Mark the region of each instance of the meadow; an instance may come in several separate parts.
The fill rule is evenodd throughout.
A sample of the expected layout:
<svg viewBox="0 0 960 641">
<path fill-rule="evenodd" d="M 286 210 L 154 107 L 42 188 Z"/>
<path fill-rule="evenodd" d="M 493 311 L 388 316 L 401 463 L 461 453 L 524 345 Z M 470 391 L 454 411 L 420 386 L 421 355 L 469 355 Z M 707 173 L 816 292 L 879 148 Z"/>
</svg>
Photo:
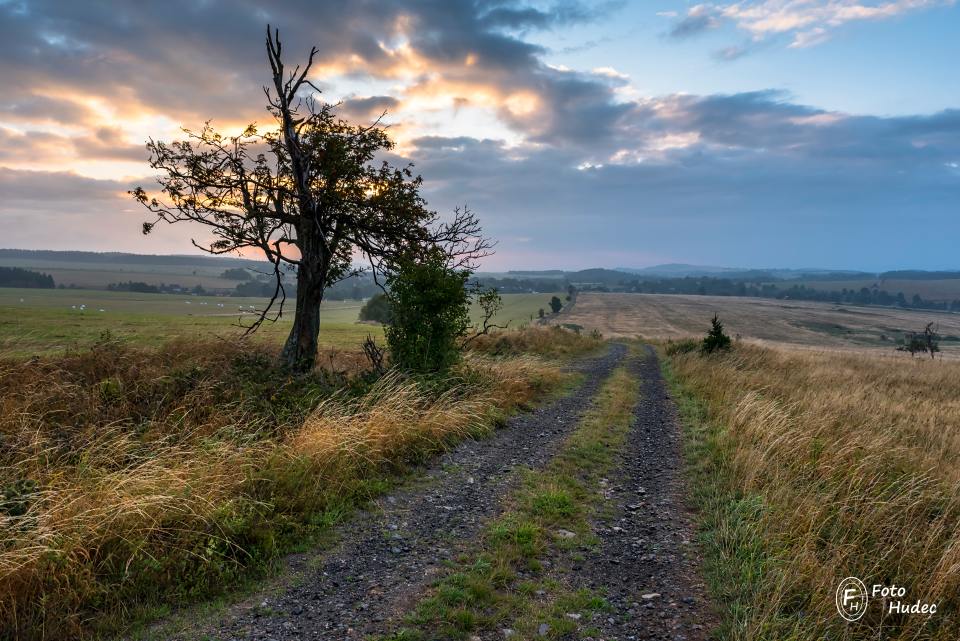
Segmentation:
<svg viewBox="0 0 960 641">
<path fill-rule="evenodd" d="M 239 310 L 260 300 L 73 290 L 0 290 L 0 539 L 0 634 L 86 635 L 123 629 L 131 621 L 152 619 L 166 604 L 193 603 L 268 572 L 283 553 L 317 541 L 352 510 L 385 491 L 414 466 L 466 437 L 485 434 L 514 409 L 530 404 L 565 382 L 558 360 L 599 347 L 599 338 L 535 326 L 481 337 L 452 376 L 441 381 L 370 377 L 358 345 L 368 333 L 381 336 L 379 326 L 355 322 L 360 302 L 325 303 L 318 368 L 309 377 L 289 377 L 272 360 L 287 323 L 267 324 L 254 339 L 237 344 Z M 740 640 L 841 638 L 956 639 L 960 634 L 960 368 L 954 341 L 944 341 L 945 359 L 913 358 L 893 351 L 896 334 L 936 321 L 946 337 L 960 335 L 955 314 L 739 298 L 581 293 L 575 306 L 556 319 L 620 337 L 642 336 L 658 344 L 684 427 L 690 500 L 699 517 L 703 568 L 722 624 L 715 638 Z M 905 586 L 907 600 L 939 604 L 936 616 L 885 615 L 877 602 L 854 628 L 837 616 L 834 600 L 837 581 L 852 574 L 866 583 Z M 730 352 L 708 356 L 684 349 L 678 339 L 702 336 L 716 312 L 736 339 Z M 520 328 L 548 299 L 548 295 L 507 295 L 498 322 Z"/>
<path fill-rule="evenodd" d="M 72 347 L 88 345 L 97 340 L 103 332 L 108 331 L 115 337 L 136 345 L 159 346 L 170 340 L 180 338 L 207 340 L 220 338 L 234 340 L 245 331 L 239 324 L 248 325 L 254 319 L 253 310 L 265 305 L 265 299 L 254 298 L 132 293 L 95 290 L 52 290 L 0 288 L 0 355 L 29 355 L 61 352 Z M 326 348 L 356 348 L 369 334 L 377 338 L 383 337 L 380 325 L 357 322 L 362 301 L 327 301 L 322 305 L 321 324 L 321 347 Z M 528 322 L 549 299 L 548 295 L 522 294 L 503 295 L 503 308 L 493 321 L 498 324 L 516 327 Z M 258 339 L 279 345 L 289 332 L 290 320 L 289 315 L 275 323 L 264 323 L 257 333 Z M 473 309 L 474 320 L 479 321 L 479 310 Z"/>
<path fill-rule="evenodd" d="M 237 281 L 220 277 L 227 265 L 195 263 L 181 264 L 152 264 L 148 262 L 115 262 L 101 263 L 79 260 L 65 260 L 46 258 L 32 258 L 3 256 L 0 262 L 5 266 L 25 268 L 50 274 L 58 285 L 88 289 L 105 289 L 111 283 L 134 281 L 155 285 L 175 283 L 189 289 L 199 285 L 206 289 L 220 289 L 231 290 L 237 285 Z"/>
<path fill-rule="evenodd" d="M 701 540 L 707 577 L 724 621 L 718 638 L 739 640 L 848 638 L 855 639 L 955 639 L 960 637 L 960 422 L 960 364 L 955 361 L 892 360 L 869 353 L 807 352 L 740 344 L 724 355 L 675 354 L 668 361 L 686 430 L 692 493 L 701 518 Z M 936 615 L 886 613 L 887 600 L 873 598 L 860 622 L 848 624 L 837 614 L 835 595 L 840 579 L 855 575 L 867 585 L 903 586 L 903 602 L 937 604 Z"/>
</svg>

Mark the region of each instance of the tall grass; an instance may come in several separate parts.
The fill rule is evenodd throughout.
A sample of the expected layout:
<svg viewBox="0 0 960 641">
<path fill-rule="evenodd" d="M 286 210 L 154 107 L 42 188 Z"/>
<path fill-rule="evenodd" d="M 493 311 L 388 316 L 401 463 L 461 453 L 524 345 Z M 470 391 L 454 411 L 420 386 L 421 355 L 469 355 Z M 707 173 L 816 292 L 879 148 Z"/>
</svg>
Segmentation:
<svg viewBox="0 0 960 641">
<path fill-rule="evenodd" d="M 685 410 L 697 471 L 694 476 L 705 520 L 708 558 L 715 589 L 727 613 L 723 637 L 734 639 L 960 639 L 960 363 L 886 359 L 868 355 L 803 353 L 741 346 L 728 355 L 706 358 L 692 354 L 673 356 L 670 367 L 688 394 Z M 834 599 L 839 580 L 850 575 L 860 577 L 868 587 L 876 584 L 905 586 L 904 601 L 938 603 L 935 616 L 889 614 L 883 601 L 874 598 L 862 620 L 847 624 L 837 613 Z"/>
<path fill-rule="evenodd" d="M 357 355 L 335 351 L 322 357 L 328 368 L 302 378 L 285 377 L 264 348 L 179 342 L 158 350 L 133 349 L 106 339 L 93 348 L 57 358 L 0 361 L 0 638 L 78 638 L 104 629 L 111 630 L 149 604 L 190 600 L 221 590 L 222 586 L 263 569 L 294 543 L 336 522 L 350 507 L 384 490 L 392 475 L 463 438 L 488 431 L 503 413 L 532 399 L 563 376 L 557 368 L 528 356 L 499 360 L 471 354 L 448 380 L 426 384 L 392 373 L 372 383 L 350 375 Z"/>
<path fill-rule="evenodd" d="M 550 327 L 528 326 L 519 329 L 506 331 L 496 331 L 477 337 L 470 345 L 471 349 L 478 352 L 496 355 L 534 354 L 553 358 L 570 356 L 599 348 L 603 343 L 602 337 L 597 333 L 583 334 L 555 325 Z"/>
</svg>

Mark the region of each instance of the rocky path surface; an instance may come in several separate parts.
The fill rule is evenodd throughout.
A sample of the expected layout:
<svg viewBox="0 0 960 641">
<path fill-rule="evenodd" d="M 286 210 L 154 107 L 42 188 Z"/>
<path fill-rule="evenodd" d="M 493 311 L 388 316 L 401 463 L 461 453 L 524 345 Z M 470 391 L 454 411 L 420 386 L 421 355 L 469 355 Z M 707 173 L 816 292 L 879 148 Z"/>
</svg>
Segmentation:
<svg viewBox="0 0 960 641">
<path fill-rule="evenodd" d="M 624 359 L 627 348 L 614 342 L 603 356 L 583 361 L 574 368 L 584 374 L 584 383 L 571 393 L 532 412 L 515 417 L 484 441 L 469 441 L 445 455 L 427 471 L 424 481 L 413 483 L 378 501 L 375 507 L 338 528 L 339 546 L 328 552 L 290 557 L 289 570 L 277 583 L 231 607 L 213 621 L 199 622 L 171 638 L 276 641 L 295 639 L 362 639 L 367 635 L 384 631 L 387 621 L 413 606 L 447 559 L 475 538 L 484 522 L 502 511 L 501 501 L 518 482 L 518 467 L 543 467 L 573 428 L 608 375 Z"/>
<path fill-rule="evenodd" d="M 583 585 L 598 590 L 606 596 L 610 609 L 591 623 L 602 632 L 598 638 L 605 641 L 646 640 L 698 641 L 708 638 L 713 621 L 699 569 L 699 557 L 693 545 L 695 533 L 692 515 L 688 508 L 682 473 L 683 460 L 680 428 L 675 407 L 660 372 L 656 355 L 648 346 L 643 357 L 631 360 L 630 367 L 641 381 L 641 397 L 635 411 L 635 420 L 619 468 L 603 485 L 603 493 L 607 501 L 594 529 L 601 542 L 576 571 Z"/>
</svg>

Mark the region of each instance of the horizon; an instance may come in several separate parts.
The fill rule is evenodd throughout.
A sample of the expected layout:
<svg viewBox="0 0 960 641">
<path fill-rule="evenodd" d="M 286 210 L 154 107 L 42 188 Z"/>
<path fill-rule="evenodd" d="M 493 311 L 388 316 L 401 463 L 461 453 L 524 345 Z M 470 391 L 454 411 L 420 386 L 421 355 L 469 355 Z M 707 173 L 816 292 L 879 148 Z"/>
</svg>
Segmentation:
<svg viewBox="0 0 960 641">
<path fill-rule="evenodd" d="M 956 270 L 954 238 L 960 235 L 960 91 L 952 61 L 960 57 L 960 10 L 954 0 L 729 1 L 692 5 L 682 2 L 494 2 L 350 4 L 285 2 L 267 8 L 251 3 L 146 2 L 132 5 L 0 0 L 0 74 L 7 95 L 0 103 L 0 213 L 5 243 L 33 249 L 191 255 L 189 240 L 198 230 L 187 225 L 160 226 L 147 238 L 138 233 L 147 214 L 124 192 L 152 182 L 143 143 L 149 137 L 173 141 L 180 126 L 196 127 L 209 117 L 225 129 L 268 120 L 260 87 L 268 78 L 262 35 L 267 21 L 279 27 L 291 63 L 302 62 L 313 43 L 321 48 L 313 81 L 349 120 L 367 122 L 386 109 L 397 161 L 412 161 L 424 178 L 424 196 L 441 214 L 466 203 L 499 247 L 480 269 L 491 272 L 657 265 L 767 265 L 742 269 L 809 269 L 817 263 L 839 271 Z"/>
<path fill-rule="evenodd" d="M 947 273 L 953 272 L 960 273 L 960 268 L 932 269 L 920 269 L 907 266 L 895 267 L 876 270 L 858 269 L 844 269 L 827 266 L 809 266 L 797 267 L 769 266 L 713 265 L 669 262 L 634 266 L 610 266 L 598 265 L 577 269 L 566 267 L 552 267 L 546 266 L 533 268 L 479 269 L 473 270 L 477 274 L 494 274 L 514 272 L 525 273 L 565 272 L 570 273 L 595 269 L 618 271 L 628 274 L 632 271 L 650 270 L 668 267 L 681 267 L 705 270 L 720 270 L 732 272 L 763 271 L 788 271 L 800 273 L 854 273 L 878 275 L 888 272 L 909 271 L 932 273 L 942 272 Z M 143 253 L 114 250 L 96 251 L 77 249 L 58 250 L 42 248 L 24 248 L 0 247 L 0 252 L 11 251 L 67 253 L 71 252 L 90 253 L 108 255 L 112 254 L 162 258 L 170 257 L 185 258 L 207 258 L 246 261 L 259 259 L 232 255 L 213 255 L 204 252 L 188 253 Z"/>
</svg>

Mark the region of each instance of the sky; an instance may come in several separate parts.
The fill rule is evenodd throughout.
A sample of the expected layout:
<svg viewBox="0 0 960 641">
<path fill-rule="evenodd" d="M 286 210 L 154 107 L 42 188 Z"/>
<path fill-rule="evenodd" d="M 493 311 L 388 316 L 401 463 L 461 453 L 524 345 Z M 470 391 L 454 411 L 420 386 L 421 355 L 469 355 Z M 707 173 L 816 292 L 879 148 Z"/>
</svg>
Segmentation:
<svg viewBox="0 0 960 641">
<path fill-rule="evenodd" d="M 638 0 L 530 2 L 509 0 L 174 0 L 133 2 L 0 0 L 0 247 L 195 254 L 190 238 L 202 239 L 202 230 L 182 223 L 140 234 L 147 213 L 126 194 L 133 186 L 156 184 L 143 143 L 150 138 L 170 141 L 210 119 L 215 127 L 234 132 L 250 122 L 270 123 L 261 87 L 270 80 L 264 45 L 265 24 L 279 28 L 288 65 L 303 61 L 313 44 L 319 51 L 310 80 L 352 122 L 369 123 L 383 111 L 399 162 L 414 162 L 430 206 L 443 215 L 464 204 L 476 213 L 498 250 L 481 265 L 486 270 L 648 266 L 675 262 L 723 266 L 855 269 L 960 269 L 960 7 L 955 0 L 756 0 L 728 1 Z"/>
</svg>

